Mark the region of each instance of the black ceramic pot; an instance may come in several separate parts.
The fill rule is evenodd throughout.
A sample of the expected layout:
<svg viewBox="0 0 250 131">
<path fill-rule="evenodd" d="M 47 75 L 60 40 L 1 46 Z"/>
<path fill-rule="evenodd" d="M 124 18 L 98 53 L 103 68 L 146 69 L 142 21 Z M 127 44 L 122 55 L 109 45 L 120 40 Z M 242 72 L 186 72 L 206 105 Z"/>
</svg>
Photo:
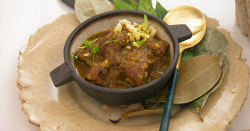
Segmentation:
<svg viewBox="0 0 250 131">
<path fill-rule="evenodd" d="M 65 62 L 50 73 L 50 75 L 55 86 L 58 87 L 68 83 L 72 81 L 76 81 L 80 88 L 90 96 L 100 101 L 110 104 L 119 104 L 117 105 L 126 104 L 130 104 L 142 101 L 146 99 L 155 94 L 163 88 L 166 87 L 166 84 L 170 78 L 172 73 L 175 68 L 178 59 L 179 53 L 179 42 L 188 39 L 193 35 L 186 25 L 172 25 L 170 26 L 162 20 L 154 15 L 139 11 L 129 10 L 117 10 L 100 14 L 89 19 L 84 22 L 77 27 L 71 34 L 68 38 L 65 45 L 64 50 L 64 58 Z M 172 62 L 170 66 L 160 77 L 149 83 L 141 86 L 129 89 L 111 89 L 98 86 L 90 83 L 81 78 L 75 71 L 73 65 L 73 57 L 71 52 L 75 52 L 80 45 L 84 42 L 87 37 L 93 34 L 110 28 L 115 27 L 119 20 L 124 19 L 141 24 L 144 20 L 144 14 L 146 14 L 148 18 L 148 25 L 154 26 L 157 30 L 157 34 L 163 39 L 170 43 L 170 50 L 172 58 Z"/>
</svg>

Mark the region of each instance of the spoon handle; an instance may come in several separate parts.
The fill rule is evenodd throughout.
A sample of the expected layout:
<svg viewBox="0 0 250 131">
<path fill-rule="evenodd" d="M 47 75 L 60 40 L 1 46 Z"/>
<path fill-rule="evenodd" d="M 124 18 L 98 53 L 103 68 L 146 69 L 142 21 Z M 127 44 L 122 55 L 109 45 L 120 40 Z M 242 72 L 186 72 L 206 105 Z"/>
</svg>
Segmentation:
<svg viewBox="0 0 250 131">
<path fill-rule="evenodd" d="M 177 82 L 179 73 L 179 69 L 177 68 L 176 67 L 172 75 L 171 80 L 171 81 L 168 94 L 167 97 L 164 109 L 162 118 L 161 122 L 160 131 L 168 131 L 171 115 L 173 104 L 175 92 Z"/>
</svg>

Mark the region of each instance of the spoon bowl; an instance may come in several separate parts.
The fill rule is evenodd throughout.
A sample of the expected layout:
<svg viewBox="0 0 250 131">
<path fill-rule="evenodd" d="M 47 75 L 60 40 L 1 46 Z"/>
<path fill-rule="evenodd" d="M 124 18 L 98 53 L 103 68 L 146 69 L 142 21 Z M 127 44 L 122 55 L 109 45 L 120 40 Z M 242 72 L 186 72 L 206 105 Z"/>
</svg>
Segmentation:
<svg viewBox="0 0 250 131">
<path fill-rule="evenodd" d="M 204 35 L 206 30 L 206 22 L 205 18 L 203 14 L 200 10 L 196 8 L 191 6 L 183 5 L 184 6 L 179 6 L 173 9 L 165 16 L 163 20 L 168 24 L 170 25 L 185 24 L 188 26 L 192 33 L 192 37 L 189 39 L 179 44 L 179 57 L 177 65 L 178 70 L 180 66 L 181 56 L 183 50 L 190 48 L 196 45 L 200 42 Z"/>
<path fill-rule="evenodd" d="M 160 130 L 161 131 L 167 131 L 169 127 L 169 124 L 171 116 L 172 109 L 174 98 L 175 91 L 178 78 L 179 70 L 180 68 L 181 58 L 183 50 L 190 48 L 198 44 L 202 39 L 203 38 L 206 31 L 206 22 L 205 18 L 200 10 L 194 7 L 185 5 L 184 6 L 180 6 L 173 9 L 165 16 L 163 20 L 168 24 L 170 25 L 185 24 L 188 26 L 192 33 L 192 37 L 189 39 L 180 43 L 179 44 L 179 55 L 177 64 L 173 74 L 171 78 L 169 90 L 167 98 L 165 105 L 161 123 Z"/>
<path fill-rule="evenodd" d="M 204 17 L 201 11 L 194 7 L 184 5 L 186 6 L 181 6 L 177 7 L 172 10 L 165 16 L 163 20 L 170 25 L 182 24 L 186 24 L 192 32 L 192 37 L 189 39 L 179 44 L 184 48 L 180 48 L 182 49 L 186 49 L 191 47 L 197 44 L 203 37 L 205 33 L 206 27 L 206 22 Z M 186 44 L 190 43 L 189 44 L 189 45 Z"/>
</svg>

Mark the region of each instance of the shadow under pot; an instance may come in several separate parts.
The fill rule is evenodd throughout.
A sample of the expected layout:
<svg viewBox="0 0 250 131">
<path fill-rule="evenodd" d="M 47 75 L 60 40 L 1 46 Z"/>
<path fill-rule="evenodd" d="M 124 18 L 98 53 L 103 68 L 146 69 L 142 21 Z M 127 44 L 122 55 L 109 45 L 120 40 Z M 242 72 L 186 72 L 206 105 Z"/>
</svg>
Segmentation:
<svg viewBox="0 0 250 131">
<path fill-rule="evenodd" d="M 171 76 L 176 66 L 179 54 L 179 43 L 187 39 L 191 38 L 192 34 L 188 27 L 185 25 L 172 25 L 170 26 L 162 20 L 154 15 L 139 11 L 129 10 L 118 10 L 97 15 L 87 20 L 79 25 L 71 34 L 68 38 L 65 45 L 64 50 L 64 58 L 65 62 L 61 65 L 52 71 L 51 71 L 50 75 L 55 86 L 58 87 L 68 83 L 72 81 L 76 81 L 76 82 L 82 90 L 90 96 L 102 102 L 109 104 L 114 104 L 119 105 L 130 104 L 143 101 L 148 98 L 152 96 L 158 92 L 165 87 Z M 171 62 L 165 72 L 160 75 L 159 77 L 148 83 L 135 87 L 127 89 L 113 89 L 107 88 L 93 84 L 84 79 L 75 71 L 74 66 L 74 57 L 72 52 L 76 52 L 79 48 L 85 41 L 88 37 L 96 33 L 116 27 L 120 20 L 126 19 L 126 20 L 140 24 L 144 23 L 144 14 L 147 15 L 148 21 L 148 25 L 154 27 L 157 31 L 157 36 L 163 40 L 169 43 L 169 48 L 170 58 Z"/>
</svg>

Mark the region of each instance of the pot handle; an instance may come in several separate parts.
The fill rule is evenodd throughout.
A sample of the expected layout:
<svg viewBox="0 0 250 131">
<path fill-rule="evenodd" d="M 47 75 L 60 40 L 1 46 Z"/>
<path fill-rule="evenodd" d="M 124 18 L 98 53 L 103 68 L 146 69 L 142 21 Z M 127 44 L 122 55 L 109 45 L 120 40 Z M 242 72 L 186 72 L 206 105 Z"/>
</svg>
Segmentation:
<svg viewBox="0 0 250 131">
<path fill-rule="evenodd" d="M 170 27 L 174 33 L 177 38 L 179 43 L 192 37 L 192 33 L 190 29 L 189 29 L 187 25 L 183 24 L 179 24 L 181 25 L 170 25 Z"/>
<path fill-rule="evenodd" d="M 58 87 L 68 83 L 74 80 L 70 71 L 67 64 L 65 63 L 63 63 L 52 71 L 50 72 L 50 76 L 55 86 Z"/>
</svg>

